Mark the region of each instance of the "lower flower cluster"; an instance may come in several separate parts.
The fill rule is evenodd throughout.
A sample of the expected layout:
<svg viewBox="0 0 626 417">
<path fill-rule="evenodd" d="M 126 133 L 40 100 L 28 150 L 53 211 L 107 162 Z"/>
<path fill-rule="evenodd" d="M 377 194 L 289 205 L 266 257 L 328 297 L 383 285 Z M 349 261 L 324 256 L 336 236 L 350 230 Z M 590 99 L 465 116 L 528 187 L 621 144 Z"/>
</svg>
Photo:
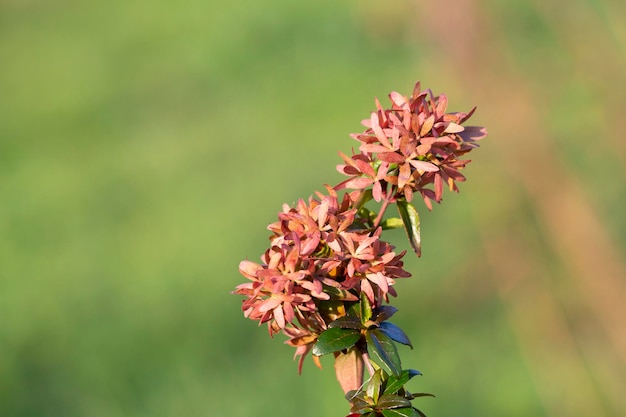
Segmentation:
<svg viewBox="0 0 626 417">
<path fill-rule="evenodd" d="M 308 202 L 301 200 L 293 207 L 285 206 L 279 216 L 279 220 L 268 227 L 271 232 L 270 246 L 261 258 L 261 264 L 245 260 L 240 263 L 240 272 L 251 281 L 237 286 L 235 293 L 245 296 L 242 307 L 245 317 L 267 324 L 271 336 L 281 331 L 289 337 L 288 343 L 296 348 L 296 356 L 300 356 L 299 371 L 302 367 L 302 359 L 312 348 L 319 334 L 327 329 L 329 323 L 346 314 L 345 302 L 357 302 L 361 293 L 365 294 L 373 307 L 379 306 L 388 299 L 388 294 L 397 295 L 393 287 L 395 279 L 411 276 L 403 267 L 402 258 L 406 252 L 395 254 L 393 246 L 380 239 L 382 230 L 379 226 L 373 231 L 366 227 L 368 219 L 361 216 L 357 207 L 361 192 L 346 193 L 340 202 L 336 193 L 330 186 L 327 195 L 318 193 L 317 198 L 310 198 Z"/>
</svg>

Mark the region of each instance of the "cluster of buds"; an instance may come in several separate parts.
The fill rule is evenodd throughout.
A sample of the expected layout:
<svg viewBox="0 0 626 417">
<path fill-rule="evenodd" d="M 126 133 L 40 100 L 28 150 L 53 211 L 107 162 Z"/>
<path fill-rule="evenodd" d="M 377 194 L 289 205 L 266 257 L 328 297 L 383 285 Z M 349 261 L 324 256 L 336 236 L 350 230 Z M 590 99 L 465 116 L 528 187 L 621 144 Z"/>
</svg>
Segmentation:
<svg viewBox="0 0 626 417">
<path fill-rule="evenodd" d="M 281 332 L 287 336 L 287 344 L 295 347 L 299 373 L 306 355 L 311 352 L 315 363 L 320 367 L 319 356 L 334 353 L 337 377 L 351 405 L 351 416 L 377 417 L 391 415 L 423 417 L 423 413 L 411 405 L 411 400 L 428 394 L 410 394 L 403 385 L 420 372 L 412 369 L 403 369 L 395 343 L 411 346 L 410 340 L 401 329 L 387 321 L 397 310 L 388 304 L 390 295 L 395 296 L 394 280 L 412 275 L 403 268 L 404 251 L 396 254 L 395 247 L 380 238 L 384 229 L 405 228 L 411 246 L 417 255 L 421 254 L 418 210 L 411 203 L 415 193 L 419 193 L 428 209 L 432 211 L 432 200 L 440 204 L 445 184 L 452 191 L 459 191 L 456 183 L 466 180 L 460 172 L 470 161 L 461 157 L 478 146 L 477 141 L 487 135 L 483 127 L 462 125 L 475 113 L 446 112 L 448 102 L 445 95 L 434 96 L 430 90 L 421 91 L 419 81 L 408 98 L 395 92 L 390 93 L 391 108 L 385 110 L 376 99 L 376 111 L 363 123 L 367 129 L 362 133 L 351 136 L 360 142 L 359 151 L 350 156 L 340 153 L 344 163 L 337 166 L 338 171 L 350 177 L 334 187 L 326 186 L 327 193 L 317 193 L 307 201 L 299 200 L 294 206 L 284 205 L 276 222 L 269 225 L 270 244 L 258 263 L 246 260 L 239 264 L 240 273 L 249 281 L 236 287 L 234 293 L 244 296 L 242 307 L 245 316 L 267 326 L 271 336 Z M 400 217 L 383 217 L 390 204 L 396 204 Z M 372 201 L 381 204 L 377 211 L 366 206 Z M 369 379 L 363 381 L 363 368 L 369 371 Z M 337 191 L 349 189 L 340 197 Z"/>
</svg>

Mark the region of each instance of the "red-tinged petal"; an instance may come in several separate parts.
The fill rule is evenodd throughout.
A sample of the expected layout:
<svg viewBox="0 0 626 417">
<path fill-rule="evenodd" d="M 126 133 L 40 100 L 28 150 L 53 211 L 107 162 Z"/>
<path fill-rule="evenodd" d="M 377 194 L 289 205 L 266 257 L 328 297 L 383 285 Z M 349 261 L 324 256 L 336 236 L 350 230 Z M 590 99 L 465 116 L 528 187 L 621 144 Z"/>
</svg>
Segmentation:
<svg viewBox="0 0 626 417">
<path fill-rule="evenodd" d="M 384 110 L 379 100 L 377 99 L 379 98 L 375 98 L 375 103 L 377 110 L 378 111 L 383 112 Z"/>
<path fill-rule="evenodd" d="M 329 199 L 324 199 L 320 205 L 318 209 L 317 215 L 318 219 L 318 226 L 321 230 L 326 223 L 328 218 L 329 203 Z"/>
<path fill-rule="evenodd" d="M 383 292 L 384 293 L 388 292 L 388 288 L 389 288 L 388 284 L 387 279 L 382 273 L 378 272 L 379 273 L 369 274 L 366 275 L 368 279 L 369 280 L 377 285 Z"/>
<path fill-rule="evenodd" d="M 282 306 L 278 305 L 273 311 L 274 317 L 276 323 L 281 329 L 285 327 L 285 318 L 283 313 Z"/>
<path fill-rule="evenodd" d="M 443 116 L 447 107 L 448 103 L 448 99 L 447 99 L 446 95 L 442 94 L 438 97 L 437 101 L 436 110 L 436 117 L 439 118 Z"/>
<path fill-rule="evenodd" d="M 439 173 L 435 175 L 434 180 L 435 197 L 435 201 L 440 202 L 443 194 L 443 180 L 442 176 Z"/>
<path fill-rule="evenodd" d="M 283 305 L 284 319 L 286 323 L 291 323 L 295 318 L 295 316 L 293 306 L 291 303 L 284 303 Z"/>
<path fill-rule="evenodd" d="M 435 172 L 439 171 L 439 168 L 435 165 L 429 162 L 418 160 L 413 159 L 408 162 L 416 169 L 420 171 L 429 172 Z"/>
<path fill-rule="evenodd" d="M 245 261 L 240 262 L 239 269 L 240 273 L 245 277 L 252 280 L 256 280 L 257 278 L 258 271 L 263 269 L 263 267 L 253 262 L 247 260 L 243 260 Z"/>
<path fill-rule="evenodd" d="M 405 199 L 409 202 L 411 202 L 413 198 L 413 190 L 411 187 L 407 186 L 405 186 L 403 190 Z"/>
<path fill-rule="evenodd" d="M 372 195 L 374 199 L 376 202 L 380 202 L 382 199 L 382 186 L 380 182 L 381 181 L 375 181 L 373 185 L 372 191 Z"/>
<path fill-rule="evenodd" d="M 390 147 L 386 147 L 378 144 L 364 144 L 359 147 L 360 151 L 364 153 L 377 153 L 388 152 L 394 148 Z"/>
<path fill-rule="evenodd" d="M 431 190 L 427 190 L 425 189 L 421 192 L 424 203 L 430 212 L 431 210 L 432 212 L 432 205 L 431 198 L 435 196 L 433 196 L 431 197 L 430 193 L 427 192 L 432 192 Z"/>
<path fill-rule="evenodd" d="M 427 134 L 431 131 L 435 121 L 435 119 L 434 115 L 430 115 L 423 123 L 420 130 L 419 136 L 422 137 L 427 136 Z"/>
<path fill-rule="evenodd" d="M 406 163 L 405 163 L 401 165 L 400 165 L 398 177 L 398 187 L 400 188 L 404 188 L 411 175 L 411 165 Z"/>
<path fill-rule="evenodd" d="M 357 189 L 362 189 L 366 188 L 374 182 L 375 181 L 371 178 L 360 177 L 358 178 L 354 178 L 349 180 L 345 182 L 345 186 L 346 188 Z"/>
<path fill-rule="evenodd" d="M 264 313 L 265 313 L 272 310 L 281 305 L 282 301 L 274 296 L 273 296 L 269 298 L 260 303 L 257 308 L 259 312 Z"/>
<path fill-rule="evenodd" d="M 477 108 L 478 107 L 473 107 L 467 114 L 463 113 L 458 113 L 459 117 L 459 122 L 457 123 L 462 123 L 468 120 L 474 113 Z"/>
<path fill-rule="evenodd" d="M 342 174 L 351 176 L 360 174 L 359 170 L 353 167 L 345 165 L 336 165 L 336 170 L 340 173 Z"/>
<path fill-rule="evenodd" d="M 416 100 L 420 95 L 420 89 L 421 85 L 419 81 L 417 81 L 415 85 L 411 96 L 412 100 Z"/>
<path fill-rule="evenodd" d="M 487 136 L 487 129 L 483 127 L 477 126 L 467 126 L 464 131 L 458 134 L 465 141 L 474 141 L 479 140 Z"/>
<path fill-rule="evenodd" d="M 383 130 L 380 126 L 378 117 L 377 113 L 372 113 L 370 120 L 372 128 L 377 138 L 381 144 L 389 149 L 392 148 Z"/>
<path fill-rule="evenodd" d="M 411 138 L 408 134 L 404 134 L 400 140 L 399 149 L 402 153 L 403 155 L 408 156 L 412 154 L 415 150 L 417 145 L 417 140 Z"/>
<path fill-rule="evenodd" d="M 453 122 L 449 122 L 444 131 L 444 133 L 452 134 L 457 133 L 463 132 L 465 129 L 464 127 L 460 125 Z"/>
<path fill-rule="evenodd" d="M 405 157 L 395 152 L 382 152 L 378 154 L 378 159 L 385 162 L 392 163 L 401 163 L 405 161 Z"/>
<path fill-rule="evenodd" d="M 364 293 L 365 293 L 369 300 L 371 304 L 376 305 L 376 301 L 373 288 L 372 287 L 370 283 L 367 279 L 362 279 L 361 282 L 360 290 Z"/>
<path fill-rule="evenodd" d="M 390 99 L 396 110 L 397 109 L 403 109 L 404 107 L 408 107 L 408 103 L 406 98 L 397 92 L 394 91 L 389 94 Z"/>
<path fill-rule="evenodd" d="M 376 176 L 376 172 L 372 166 L 368 163 L 362 160 L 358 159 L 354 161 L 360 171 L 365 174 L 371 177 L 375 177 Z"/>
<path fill-rule="evenodd" d="M 318 229 L 309 235 L 308 239 L 306 239 L 302 246 L 301 250 L 301 254 L 305 256 L 310 255 L 315 251 L 319 244 L 321 238 L 321 234 Z"/>
</svg>

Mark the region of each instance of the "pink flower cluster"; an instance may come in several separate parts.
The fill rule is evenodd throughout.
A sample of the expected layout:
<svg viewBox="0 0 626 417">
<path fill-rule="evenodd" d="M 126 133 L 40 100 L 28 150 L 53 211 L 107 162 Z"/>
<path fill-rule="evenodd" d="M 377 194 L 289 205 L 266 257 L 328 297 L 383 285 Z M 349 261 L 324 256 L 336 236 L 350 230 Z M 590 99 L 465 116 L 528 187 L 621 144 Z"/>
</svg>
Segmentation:
<svg viewBox="0 0 626 417">
<path fill-rule="evenodd" d="M 440 203 L 445 183 L 451 191 L 459 191 L 455 182 L 465 181 L 465 177 L 458 171 L 471 161 L 459 158 L 479 145 L 475 142 L 486 136 L 486 129 L 478 126 L 462 126 L 472 115 L 475 108 L 468 113 L 446 113 L 448 101 L 445 95 L 435 97 L 430 90 L 420 91 L 420 85 L 418 81 L 410 98 L 403 96 L 396 92 L 389 94 L 392 104 L 391 109 L 383 109 L 380 102 L 376 100 L 377 111 L 372 113 L 370 119 L 362 121 L 368 129 L 364 133 L 351 135 L 362 144 L 358 147 L 361 152 L 350 157 L 341 154 L 345 163 L 336 167 L 340 172 L 352 177 L 342 183 L 340 187 L 360 190 L 372 187 L 373 195 L 375 200 L 403 198 L 410 202 L 413 198 L 414 192 L 419 192 L 428 208 L 432 209 L 431 199 Z M 432 184 L 434 189 L 426 188 Z"/>
<path fill-rule="evenodd" d="M 245 260 L 240 263 L 240 272 L 251 281 L 237 286 L 235 293 L 245 296 L 242 307 L 245 317 L 267 324 L 271 336 L 281 331 L 289 337 L 288 343 L 296 348 L 296 356 L 300 356 L 299 370 L 301 370 L 303 358 L 312 348 L 318 336 L 333 320 L 346 314 L 346 302 L 356 302 L 361 292 L 365 293 L 373 307 L 379 306 L 388 299 L 388 294 L 396 295 L 393 287 L 396 278 L 409 277 L 409 273 L 403 269 L 402 258 L 406 252 L 395 254 L 393 246 L 380 239 L 381 228 L 371 231 L 355 206 L 362 192 L 358 191 L 346 193 L 340 202 L 334 189 L 328 187 L 328 196 L 317 192 L 317 198 L 311 197 L 308 202 L 301 200 L 294 207 L 284 206 L 278 221 L 267 227 L 272 232 L 269 249 L 262 255 L 261 264 Z"/>
</svg>

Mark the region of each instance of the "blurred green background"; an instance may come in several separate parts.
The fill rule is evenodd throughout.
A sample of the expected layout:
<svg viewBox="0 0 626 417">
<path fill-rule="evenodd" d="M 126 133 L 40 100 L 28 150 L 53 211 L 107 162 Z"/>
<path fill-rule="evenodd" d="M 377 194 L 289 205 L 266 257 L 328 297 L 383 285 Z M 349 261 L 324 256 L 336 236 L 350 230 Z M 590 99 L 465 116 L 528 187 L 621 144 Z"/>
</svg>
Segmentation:
<svg viewBox="0 0 626 417">
<path fill-rule="evenodd" d="M 404 365 L 424 372 L 409 388 L 438 395 L 415 402 L 428 416 L 620 416 L 626 409 L 626 216 L 626 144 L 626 5 L 620 0 L 539 1 L 443 0 L 438 2 L 361 0 L 302 2 L 289 0 L 169 1 L 73 1 L 3 0 L 0 4 L 0 417 L 343 416 L 348 410 L 327 358 L 322 372 L 307 360 L 303 375 L 298 377 L 291 349 L 240 314 L 240 298 L 228 293 L 243 280 L 237 269 L 240 259 L 257 259 L 265 249 L 268 225 L 284 202 L 291 203 L 343 178 L 333 169 L 340 160 L 336 151 L 349 152 L 356 143 L 347 134 L 361 130 L 360 122 L 392 89 L 409 95 L 415 81 L 449 97 L 451 111 L 479 107 L 471 122 L 488 127 L 490 135 L 472 156 L 460 194 L 448 193 L 431 214 L 421 205 L 424 252 L 422 259 L 406 258 L 414 277 L 399 282 L 395 322 L 410 334 L 416 349 L 401 351 Z M 401 232 L 390 236 L 400 249 L 408 248 Z"/>
</svg>

